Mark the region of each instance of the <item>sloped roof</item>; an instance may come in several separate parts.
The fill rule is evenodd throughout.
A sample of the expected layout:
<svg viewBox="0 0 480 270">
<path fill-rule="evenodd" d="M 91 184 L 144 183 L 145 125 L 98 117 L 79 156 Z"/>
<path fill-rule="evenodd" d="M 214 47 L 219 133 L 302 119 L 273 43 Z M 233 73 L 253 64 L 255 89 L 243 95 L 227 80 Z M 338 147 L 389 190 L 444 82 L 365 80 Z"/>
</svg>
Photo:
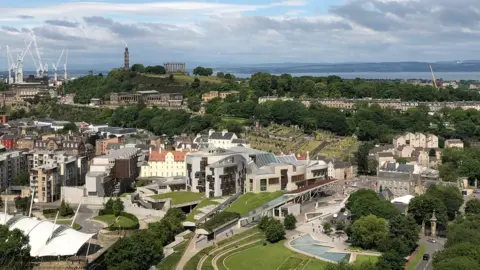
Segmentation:
<svg viewBox="0 0 480 270">
<path fill-rule="evenodd" d="M 169 153 L 173 154 L 175 162 L 176 161 L 181 162 L 185 161 L 185 157 L 187 153 L 190 153 L 187 151 L 177 151 L 159 150 L 155 150 L 151 152 L 150 156 L 149 161 L 164 162 L 166 159 L 166 155 Z"/>
<path fill-rule="evenodd" d="M 23 216 L 16 216 L 6 215 L 6 219 L 4 213 L 0 213 L 0 224 L 5 225 L 5 219 L 6 221 L 6 225 L 9 226 L 9 230 L 18 229 L 29 236 L 29 242 L 31 249 L 29 254 L 33 257 L 56 256 L 68 256 L 76 254 L 78 251 L 94 234 L 86 234 L 75 230 L 68 226 L 62 225 L 57 225 L 50 221 L 44 220 L 37 220 Z M 53 230 L 53 234 L 49 233 Z"/>
</svg>

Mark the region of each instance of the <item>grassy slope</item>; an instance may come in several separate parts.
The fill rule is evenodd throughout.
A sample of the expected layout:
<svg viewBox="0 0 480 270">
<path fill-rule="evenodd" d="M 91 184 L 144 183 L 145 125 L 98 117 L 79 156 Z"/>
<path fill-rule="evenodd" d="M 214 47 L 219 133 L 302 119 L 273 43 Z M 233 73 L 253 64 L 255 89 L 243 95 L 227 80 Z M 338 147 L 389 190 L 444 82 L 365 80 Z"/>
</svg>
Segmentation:
<svg viewBox="0 0 480 270">
<path fill-rule="evenodd" d="M 207 206 L 212 205 L 216 205 L 220 204 L 218 202 L 206 199 L 204 200 L 202 200 L 193 210 L 193 211 L 188 214 L 186 220 L 187 221 L 195 222 L 194 216 L 201 213 L 200 209 Z"/>
<path fill-rule="evenodd" d="M 156 266 L 158 270 L 174 270 L 176 266 L 180 260 L 185 250 L 186 249 L 190 239 L 193 235 L 194 234 L 190 234 L 184 237 L 185 241 L 174 248 L 174 253 L 169 256 L 163 260 Z"/>
<path fill-rule="evenodd" d="M 244 194 L 233 203 L 226 211 L 241 213 L 239 214 L 244 214 L 259 207 L 264 204 L 284 194 L 281 190 L 276 192 L 264 192 L 256 194 L 254 193 L 248 193 Z"/>
<path fill-rule="evenodd" d="M 162 199 L 171 198 L 172 200 L 172 204 L 180 204 L 201 200 L 203 196 L 203 194 L 192 192 L 180 191 L 178 192 L 171 192 L 169 193 L 152 195 L 151 198 L 156 199 Z"/>
<path fill-rule="evenodd" d="M 421 261 L 426 250 L 426 247 L 422 245 L 418 248 L 418 250 L 415 256 L 407 265 L 407 270 L 413 270 L 415 269 L 417 264 Z"/>
<path fill-rule="evenodd" d="M 177 74 L 174 74 L 174 81 L 180 84 L 188 83 L 192 83 L 196 77 L 199 78 L 200 82 L 218 83 L 222 83 L 224 80 L 215 76 L 193 76 Z"/>
<path fill-rule="evenodd" d="M 116 226 L 122 227 L 126 227 L 133 226 L 135 223 L 136 222 L 132 220 L 122 216 L 120 216 L 117 223 L 116 222 Z M 110 225 L 114 223 L 117 218 L 113 215 L 104 215 L 95 217 L 93 218 L 96 220 L 102 221 Z"/>
<path fill-rule="evenodd" d="M 311 259 L 309 257 L 295 252 L 288 249 L 284 246 L 284 241 L 273 244 L 267 244 L 266 246 L 258 245 L 252 248 L 236 254 L 225 259 L 225 264 L 230 270 L 253 269 L 272 270 L 279 269 L 296 269 L 295 267 L 303 261 Z M 322 261 L 313 259 L 302 269 L 315 269 L 319 270 L 323 269 L 329 263 Z M 221 269 L 223 269 L 223 262 L 218 263 L 222 265 Z M 282 265 L 285 261 L 288 265 Z M 298 259 L 287 259 L 290 257 Z M 299 263 L 296 265 L 292 264 Z"/>
</svg>

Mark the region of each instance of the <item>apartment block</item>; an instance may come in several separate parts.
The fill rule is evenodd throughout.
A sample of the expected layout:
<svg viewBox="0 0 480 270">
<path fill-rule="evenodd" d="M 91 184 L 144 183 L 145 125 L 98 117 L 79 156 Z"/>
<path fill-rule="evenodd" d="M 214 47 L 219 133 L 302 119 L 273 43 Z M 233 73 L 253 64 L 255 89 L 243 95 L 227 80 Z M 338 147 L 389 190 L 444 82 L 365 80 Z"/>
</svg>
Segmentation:
<svg viewBox="0 0 480 270">
<path fill-rule="evenodd" d="M 222 130 L 221 132 L 217 132 L 211 128 L 208 133 L 204 135 L 198 134 L 193 141 L 193 145 L 194 144 L 199 148 L 203 148 L 207 147 L 212 148 L 220 148 L 227 149 L 240 146 L 249 148 L 250 146 L 247 140 L 243 139 L 239 139 L 236 134 L 227 130 Z"/>
<path fill-rule="evenodd" d="M 105 155 L 107 152 L 107 147 L 109 143 L 124 143 L 124 138 L 120 137 L 116 137 L 112 138 L 100 139 L 96 141 L 95 151 L 95 155 L 98 156 Z"/>
<path fill-rule="evenodd" d="M 225 98 L 230 95 L 236 94 L 240 93 L 237 91 L 211 91 L 202 95 L 202 99 L 204 102 L 208 102 L 213 99 L 216 98 L 224 99 Z"/>
<path fill-rule="evenodd" d="M 12 184 L 15 177 L 21 173 L 28 171 L 27 166 L 27 158 L 24 152 L 20 151 L 9 151 L 4 147 L 0 149 L 0 188 L 6 188 Z"/>
<path fill-rule="evenodd" d="M 149 159 L 147 164 L 142 166 L 140 176 L 143 177 L 153 177 L 151 176 L 161 177 L 186 176 L 185 157 L 188 152 L 182 151 L 169 151 L 161 148 L 158 150 L 154 150 L 150 152 Z"/>
</svg>

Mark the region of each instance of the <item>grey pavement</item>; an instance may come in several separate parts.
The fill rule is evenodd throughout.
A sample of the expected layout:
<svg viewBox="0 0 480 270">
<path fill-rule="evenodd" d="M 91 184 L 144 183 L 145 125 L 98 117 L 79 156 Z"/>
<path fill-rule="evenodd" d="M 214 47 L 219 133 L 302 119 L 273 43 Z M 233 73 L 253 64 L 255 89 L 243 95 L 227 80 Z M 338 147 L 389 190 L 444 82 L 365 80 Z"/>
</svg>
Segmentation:
<svg viewBox="0 0 480 270">
<path fill-rule="evenodd" d="M 425 253 L 430 255 L 430 259 L 427 261 L 422 259 L 417 265 L 415 268 L 417 270 L 432 270 L 433 268 L 432 262 L 434 254 L 438 251 L 443 250 L 444 245 L 445 243 L 445 239 L 443 238 L 437 238 L 435 239 L 436 243 L 433 243 L 426 241 L 432 237 L 423 237 L 419 240 L 419 244 L 424 245 L 426 248 L 426 252 L 425 250 L 424 255 Z"/>
</svg>

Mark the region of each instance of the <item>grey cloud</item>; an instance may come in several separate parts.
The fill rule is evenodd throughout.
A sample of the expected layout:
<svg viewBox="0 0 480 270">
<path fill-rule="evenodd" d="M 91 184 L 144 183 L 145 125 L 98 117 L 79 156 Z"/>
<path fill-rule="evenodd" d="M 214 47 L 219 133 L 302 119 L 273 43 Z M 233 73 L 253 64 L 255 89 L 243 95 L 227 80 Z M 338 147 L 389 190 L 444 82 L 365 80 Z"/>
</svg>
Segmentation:
<svg viewBox="0 0 480 270">
<path fill-rule="evenodd" d="M 6 26 L 4 26 L 0 27 L 4 30 L 12 32 L 20 32 L 17 28 Z"/>
<path fill-rule="evenodd" d="M 72 22 L 64 20 L 45 20 L 44 22 L 47 24 L 51 25 L 60 26 L 71 28 L 74 28 L 80 25 L 76 22 Z"/>
<path fill-rule="evenodd" d="M 34 19 L 35 17 L 34 16 L 26 15 L 21 15 L 17 16 L 17 18 L 24 19 L 24 20 L 29 19 Z"/>
</svg>

